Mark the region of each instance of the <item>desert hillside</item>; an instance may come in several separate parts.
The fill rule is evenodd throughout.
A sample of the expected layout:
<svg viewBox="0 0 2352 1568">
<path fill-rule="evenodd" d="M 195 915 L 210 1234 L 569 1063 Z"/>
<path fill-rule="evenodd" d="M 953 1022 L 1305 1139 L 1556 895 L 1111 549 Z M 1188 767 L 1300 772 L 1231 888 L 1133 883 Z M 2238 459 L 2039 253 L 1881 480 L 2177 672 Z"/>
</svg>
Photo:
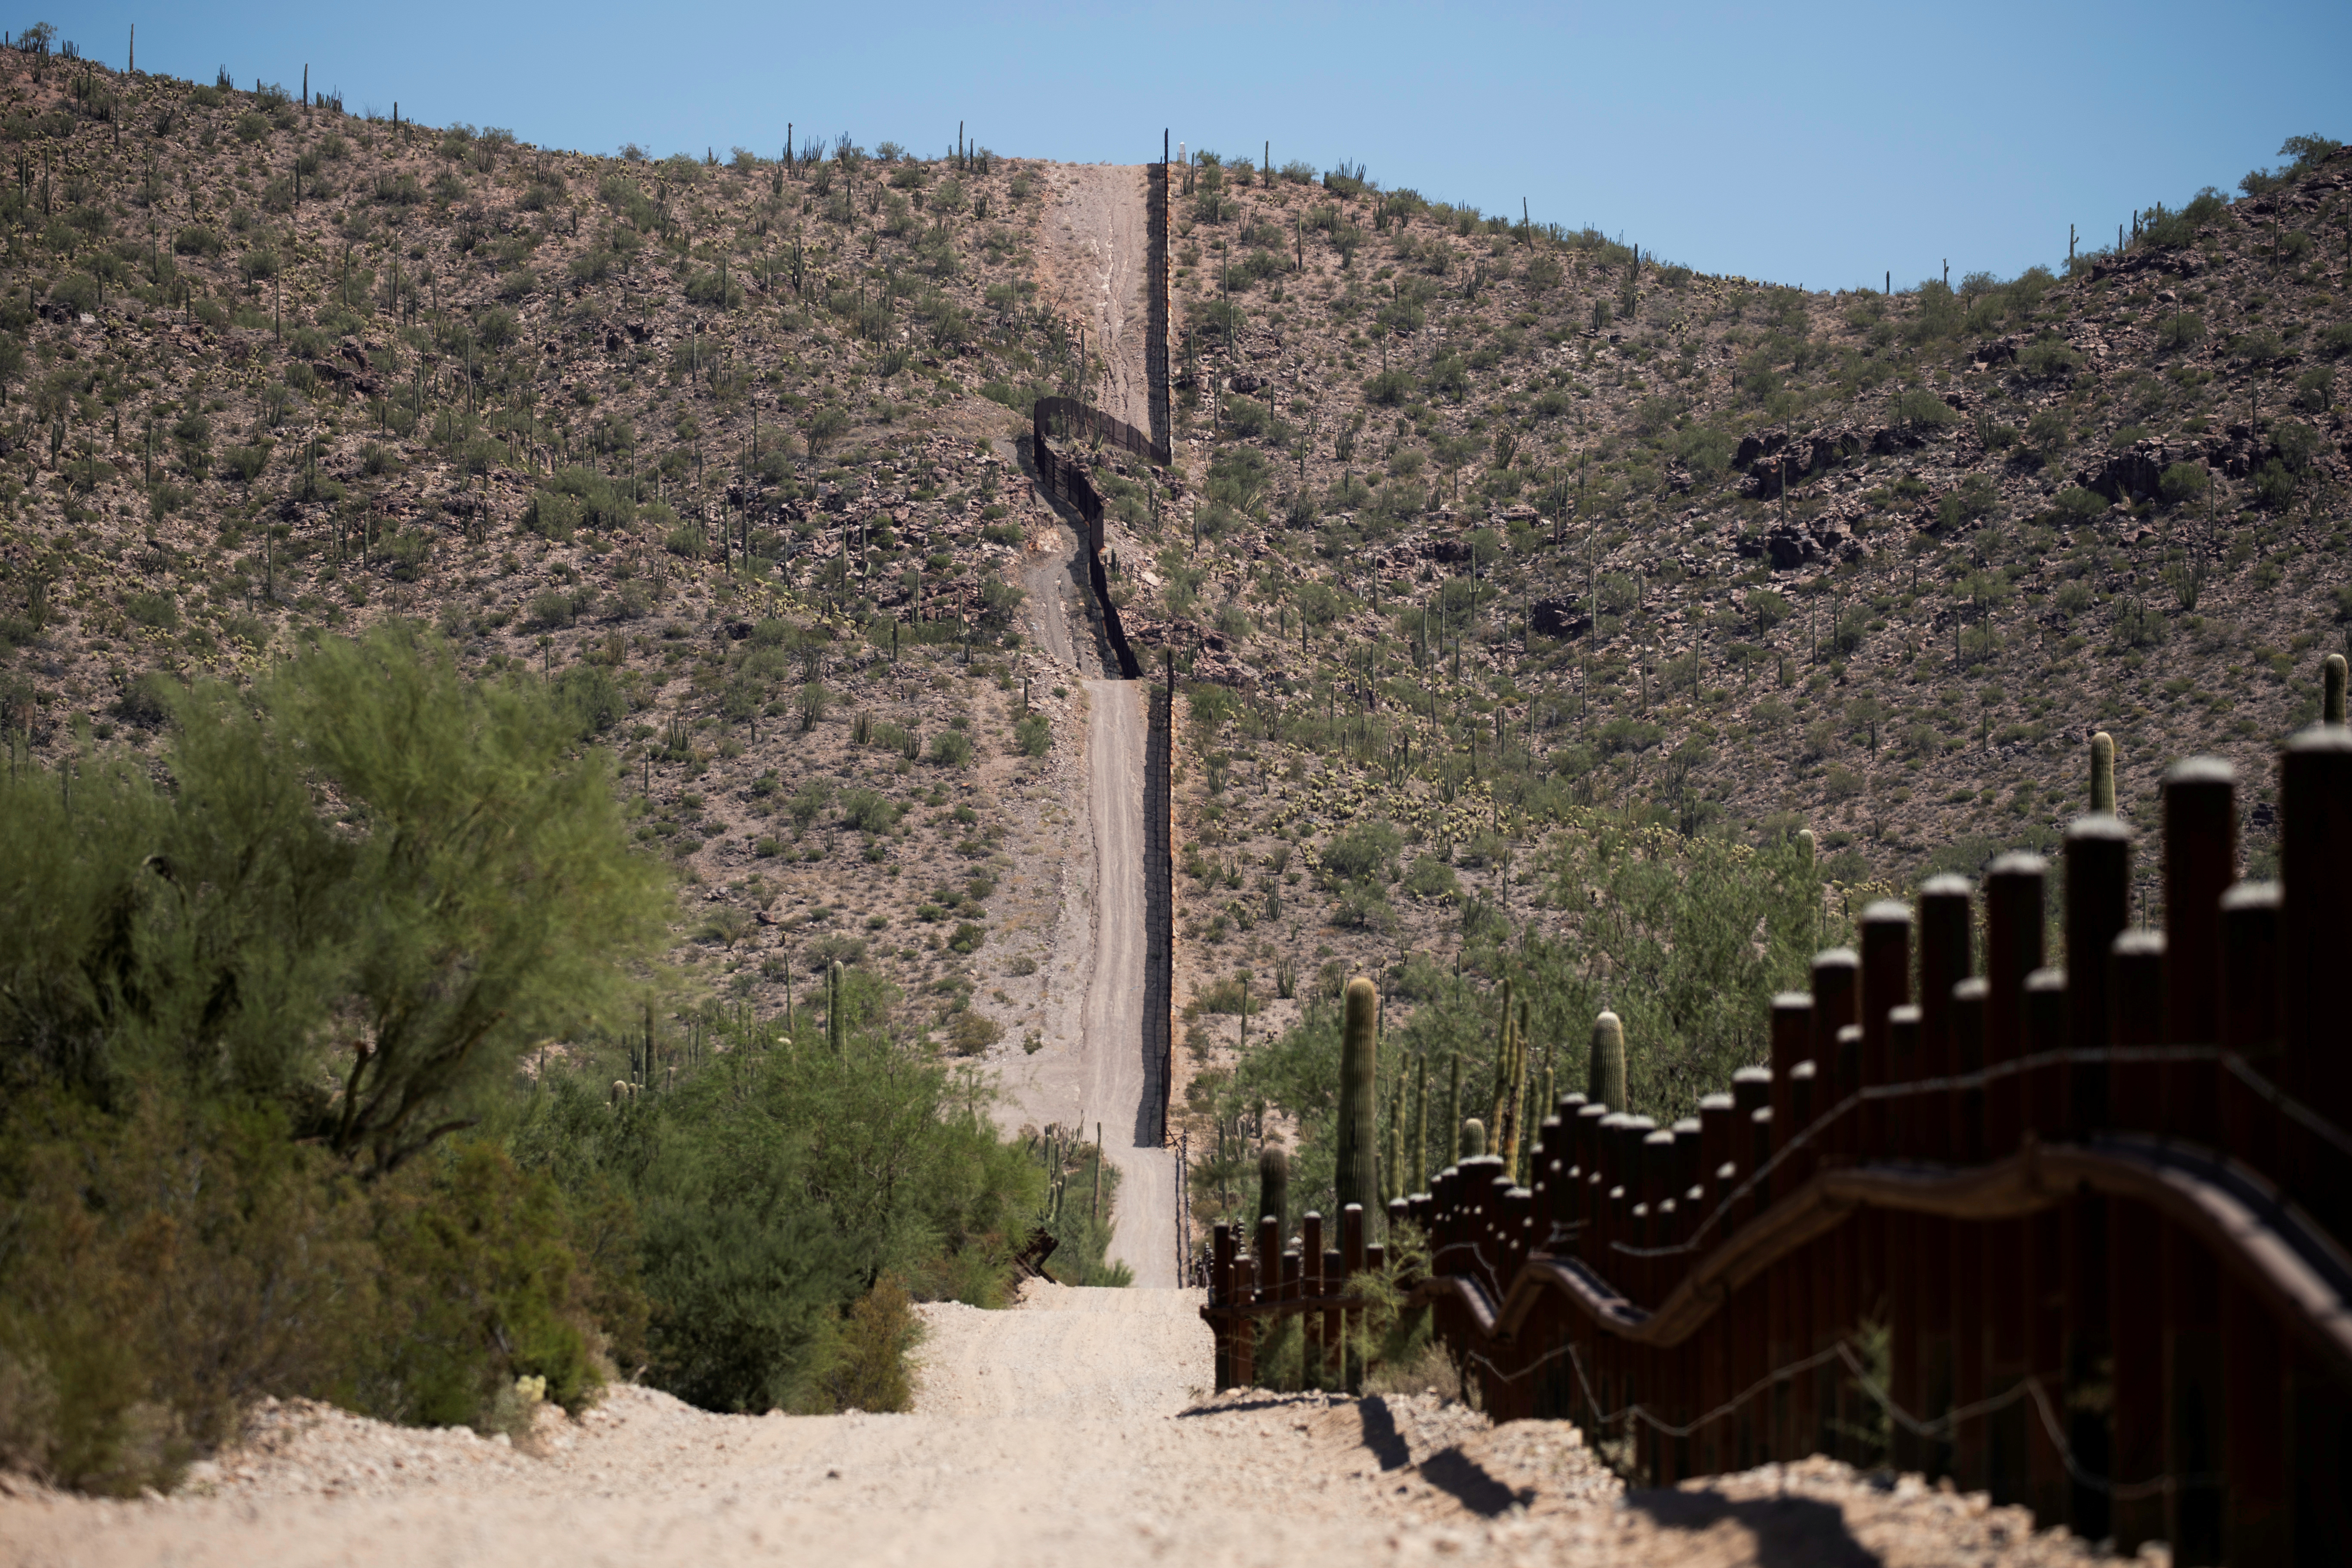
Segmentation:
<svg viewBox="0 0 2352 1568">
<path fill-rule="evenodd" d="M 1828 928 L 1863 891 L 2056 839 L 2092 730 L 2117 735 L 2127 816 L 2173 756 L 2219 751 L 2242 766 L 2252 864 L 2270 855 L 2269 747 L 2315 710 L 2316 661 L 2344 637 L 2346 156 L 2299 138 L 2280 172 L 2147 212 L 2123 243 L 2047 270 L 1830 294 L 1687 271 L 1604 238 L 1386 190 L 1361 172 L 1194 158 L 1175 195 L 1179 444 L 1172 472 L 1103 460 L 1125 619 L 1184 682 L 1182 995 L 1202 999 L 1198 1061 L 1237 1041 L 1241 977 L 1269 1036 L 1332 973 L 1374 969 L 1407 1007 L 1513 934 L 1578 935 L 1562 832 L 1655 834 L 1764 853 L 1812 828 Z M 498 130 L 373 121 L 279 89 L 194 84 L 8 51 L 0 76 L 17 170 L 0 275 L 2 719 L 20 756 L 146 746 L 163 713 L 150 677 L 249 670 L 312 637 L 398 617 L 434 626 L 469 669 L 547 681 L 618 757 L 639 837 L 674 859 L 697 892 L 673 955 L 705 1010 L 782 1014 L 786 986 L 838 958 L 889 976 L 945 1047 L 1007 1055 L 1045 1025 L 1082 700 L 1056 647 L 1094 658 L 1067 533 L 1022 478 L 1028 402 L 1055 389 L 1118 401 L 1129 348 L 1065 236 L 1115 175 L 969 149 L 933 158 L 839 143 L 661 160 L 540 150 Z"/>
</svg>

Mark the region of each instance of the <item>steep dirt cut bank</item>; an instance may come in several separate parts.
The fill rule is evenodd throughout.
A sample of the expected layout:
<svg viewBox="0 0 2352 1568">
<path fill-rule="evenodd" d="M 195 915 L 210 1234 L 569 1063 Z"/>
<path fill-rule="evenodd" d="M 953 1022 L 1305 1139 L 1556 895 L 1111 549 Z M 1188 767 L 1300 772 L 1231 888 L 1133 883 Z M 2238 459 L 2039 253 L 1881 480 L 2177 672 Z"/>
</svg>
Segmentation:
<svg viewBox="0 0 2352 1568">
<path fill-rule="evenodd" d="M 1056 185 L 1056 198 L 1045 221 L 1038 270 L 1050 297 L 1085 326 L 1097 368 L 1089 391 L 1092 403 L 1140 429 L 1149 426 L 1149 406 L 1145 353 L 1147 247 L 1146 166 L 1145 165 L 1046 165 Z"/>
</svg>

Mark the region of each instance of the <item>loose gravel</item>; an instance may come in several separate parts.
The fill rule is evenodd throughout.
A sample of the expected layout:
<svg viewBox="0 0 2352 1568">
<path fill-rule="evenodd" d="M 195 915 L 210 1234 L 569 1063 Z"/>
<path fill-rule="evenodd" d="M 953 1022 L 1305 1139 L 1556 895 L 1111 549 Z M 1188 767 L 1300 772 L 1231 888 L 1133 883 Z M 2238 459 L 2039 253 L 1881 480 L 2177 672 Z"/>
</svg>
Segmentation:
<svg viewBox="0 0 2352 1568">
<path fill-rule="evenodd" d="M 1628 1565 L 1976 1564 L 2020 1568 L 2085 1562 L 2089 1549 L 2062 1531 L 2035 1534 L 2021 1510 L 1816 1458 L 1664 1490 L 1626 1490 L 1568 1423 L 1528 1422 L 1492 1428 L 1477 1412 L 1432 1394 L 1358 1399 L 1243 1390 L 1210 1395 L 1210 1346 L 1192 1290 L 1069 1290 L 1040 1283 L 1013 1311 L 929 1306 L 919 1407 L 912 1415 L 713 1415 L 645 1387 L 618 1386 L 580 1421 L 547 1410 L 520 1445 L 461 1430 L 398 1428 L 304 1401 L 259 1405 L 239 1444 L 196 1468 L 177 1495 L 121 1503 L 62 1496 L 17 1480 L 0 1485 L 0 1564 L 270 1568 L 306 1564 L 694 1565 L 726 1563 L 1062 1564 L 1087 1568 L 1171 1558 L 1213 1565 L 1355 1561 Z"/>
</svg>

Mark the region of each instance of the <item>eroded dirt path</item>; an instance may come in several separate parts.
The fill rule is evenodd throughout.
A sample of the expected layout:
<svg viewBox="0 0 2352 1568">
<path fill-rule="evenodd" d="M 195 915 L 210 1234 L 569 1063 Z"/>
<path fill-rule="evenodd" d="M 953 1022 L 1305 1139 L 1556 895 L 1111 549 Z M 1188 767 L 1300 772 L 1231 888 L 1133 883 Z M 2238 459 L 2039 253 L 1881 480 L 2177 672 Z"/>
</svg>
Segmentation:
<svg viewBox="0 0 2352 1568">
<path fill-rule="evenodd" d="M 1087 325 L 1089 353 L 1101 363 L 1090 392 L 1094 405 L 1139 428 L 1149 428 L 1149 407 L 1145 350 L 1147 320 L 1145 292 L 1147 252 L 1146 165 L 1058 165 L 1052 170 L 1058 199 L 1046 222 L 1038 270 L 1047 293 Z"/>
</svg>

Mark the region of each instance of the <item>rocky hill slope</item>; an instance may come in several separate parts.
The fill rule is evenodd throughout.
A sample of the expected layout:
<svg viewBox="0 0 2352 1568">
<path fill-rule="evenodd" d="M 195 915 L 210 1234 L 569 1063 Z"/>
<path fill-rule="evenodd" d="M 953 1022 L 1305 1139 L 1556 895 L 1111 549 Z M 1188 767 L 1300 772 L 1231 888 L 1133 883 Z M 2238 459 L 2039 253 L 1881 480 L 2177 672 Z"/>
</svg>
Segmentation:
<svg viewBox="0 0 2352 1568">
<path fill-rule="evenodd" d="M 2117 733 L 2126 812 L 2143 812 L 2168 758 L 2220 750 L 2245 770 L 2252 858 L 2268 853 L 2267 747 L 2313 710 L 2315 661 L 2343 636 L 2347 159 L 2315 142 L 2239 201 L 2206 195 L 2054 274 L 1825 294 L 1689 273 L 1606 240 L 1384 191 L 1355 172 L 1195 161 L 1176 197 L 1180 458 L 1171 474 L 1104 459 L 1127 621 L 1185 680 L 1185 996 L 1251 978 L 1278 1026 L 1315 973 L 1457 950 L 1477 921 L 1559 922 L 1543 858 L 1561 826 L 1593 819 L 1766 841 L 1812 826 L 1832 897 L 2052 837 L 2074 806 L 2081 738 Z M 1087 631 L 1064 529 L 1020 477 L 1028 400 L 1105 384 L 1085 281 L 1053 238 L 1074 171 L 970 147 L 936 159 L 838 144 L 717 158 L 595 157 L 530 147 L 502 131 L 373 121 L 278 89 L 194 84 L 0 52 L 0 130 L 17 155 L 1 267 L 0 722 L 20 759 L 142 744 L 163 713 L 152 675 L 229 672 L 389 616 L 432 624 L 469 668 L 548 682 L 621 758 L 639 826 L 698 889 L 675 956 L 709 1017 L 782 1012 L 786 984 L 840 957 L 892 979 L 946 1047 L 1014 1051 L 1045 1012 Z"/>
<path fill-rule="evenodd" d="M 2181 755 L 2217 752 L 2240 764 L 2251 871 L 2274 863 L 2273 747 L 2317 711 L 2320 659 L 2347 639 L 2346 365 L 2352 157 L 2321 138 L 2295 138 L 2285 168 L 2139 216 L 2119 247 L 2079 253 L 2063 268 L 1824 294 L 1663 266 L 1590 230 L 1568 233 L 1302 171 L 1192 169 L 1182 206 L 1183 447 L 1199 503 L 1134 589 L 1127 619 L 1227 694 L 1195 700 L 1188 812 L 1192 984 L 1195 1044 L 1214 1079 L 1241 1040 L 1239 979 L 1254 975 L 1252 1035 L 1266 1038 L 1345 969 L 1373 966 L 1423 997 L 1449 967 L 1494 978 L 1496 943 L 1533 932 L 1574 943 L 1594 900 L 1560 826 L 1776 842 L 1805 826 L 1819 841 L 1826 940 L 1872 895 L 2016 847 L 2050 850 L 2081 804 L 2084 742 L 2103 728 L 2120 744 L 2122 812 L 2151 827 L 2161 770 Z M 2142 912 L 2157 909 L 2151 858 L 2143 856 Z"/>
</svg>

